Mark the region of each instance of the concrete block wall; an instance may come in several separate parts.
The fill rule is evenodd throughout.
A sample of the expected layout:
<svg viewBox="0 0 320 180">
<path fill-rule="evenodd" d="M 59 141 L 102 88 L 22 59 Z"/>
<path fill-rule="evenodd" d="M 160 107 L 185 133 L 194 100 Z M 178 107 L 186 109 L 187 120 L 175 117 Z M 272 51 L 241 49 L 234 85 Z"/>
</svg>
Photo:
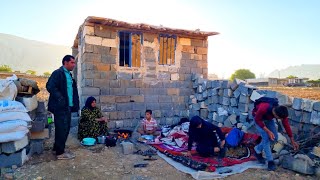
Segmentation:
<svg viewBox="0 0 320 180">
<path fill-rule="evenodd" d="M 154 111 L 154 117 L 158 120 L 160 124 L 170 124 L 178 122 L 180 116 L 187 116 L 188 102 L 189 96 L 193 93 L 191 77 L 192 73 L 199 73 L 206 77 L 208 73 L 207 62 L 207 48 L 208 44 L 207 39 L 200 38 L 182 37 L 177 36 L 175 54 L 175 64 L 169 65 L 159 65 L 159 34 L 146 33 L 142 32 L 143 40 L 141 50 L 141 67 L 125 67 L 119 66 L 119 41 L 118 32 L 126 29 L 119 29 L 112 27 L 94 24 L 86 24 L 82 30 L 82 34 L 79 38 L 79 44 L 78 49 L 74 50 L 77 61 L 77 67 L 74 72 L 76 78 L 80 96 L 81 106 L 83 106 L 87 97 L 93 96 L 97 99 L 97 103 L 101 108 L 107 118 L 112 121 L 108 125 L 112 128 L 132 127 L 144 116 L 146 108 Z"/>
<path fill-rule="evenodd" d="M 252 113 L 254 106 L 254 100 L 262 96 L 269 97 L 278 98 L 280 105 L 284 105 L 288 107 L 289 115 L 289 121 L 294 134 L 299 136 L 301 138 L 320 132 L 320 102 L 307 99 L 304 99 L 289 97 L 278 92 L 266 90 L 260 90 L 253 86 L 246 85 L 244 82 L 237 80 L 233 82 L 229 82 L 228 80 L 217 80 L 211 81 L 203 78 L 199 75 L 193 75 L 193 87 L 195 94 L 189 96 L 189 116 L 199 115 L 203 118 L 215 124 L 220 126 L 241 128 L 245 131 L 251 128 L 254 124 Z"/>
</svg>

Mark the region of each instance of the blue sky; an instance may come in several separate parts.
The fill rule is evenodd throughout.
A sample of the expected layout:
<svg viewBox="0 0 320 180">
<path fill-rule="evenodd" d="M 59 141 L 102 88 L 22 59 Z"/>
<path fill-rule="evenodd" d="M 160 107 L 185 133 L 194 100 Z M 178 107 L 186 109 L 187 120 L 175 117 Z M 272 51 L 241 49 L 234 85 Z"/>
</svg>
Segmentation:
<svg viewBox="0 0 320 180">
<path fill-rule="evenodd" d="M 46 0 L 37 0 L 27 1 L 12 0 L 8 1 L 0 1 L 0 32 L 19 36 L 29 39 L 51 43 L 71 46 L 79 27 L 87 16 L 101 16 L 136 23 L 140 22 L 177 28 L 181 28 L 194 30 L 199 28 L 204 31 L 216 31 L 222 34 L 209 38 L 209 72 L 217 74 L 221 77 L 228 78 L 236 69 L 243 68 L 251 69 L 258 77 L 269 74 L 272 70 L 284 68 L 291 65 L 310 64 L 319 64 L 320 56 L 320 1 L 314 0 L 303 1 L 299 0 L 210 0 L 191 1 L 185 0 L 165 0 L 159 1 L 135 0 L 120 0 L 116 1 L 102 0 L 58 0 L 54 1 Z"/>
</svg>

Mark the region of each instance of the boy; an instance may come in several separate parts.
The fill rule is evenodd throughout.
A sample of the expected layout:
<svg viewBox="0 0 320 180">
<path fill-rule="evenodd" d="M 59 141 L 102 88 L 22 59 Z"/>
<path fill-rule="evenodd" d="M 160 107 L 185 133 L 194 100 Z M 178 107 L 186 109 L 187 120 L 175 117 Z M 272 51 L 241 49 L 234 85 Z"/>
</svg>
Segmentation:
<svg viewBox="0 0 320 180">
<path fill-rule="evenodd" d="M 274 118 L 281 119 L 283 125 L 287 133 L 290 138 L 292 146 L 296 151 L 300 146 L 294 141 L 291 129 L 289 124 L 288 117 L 288 109 L 284 106 L 275 106 L 270 109 L 271 104 L 266 102 L 262 102 L 257 105 L 254 120 L 255 118 L 256 127 L 262 138 L 261 143 L 254 147 L 256 157 L 259 163 L 265 164 L 265 160 L 262 156 L 262 151 L 264 151 L 268 162 L 268 170 L 273 172 L 276 168 L 276 165 L 274 163 L 270 145 L 272 141 L 273 142 L 277 141 L 278 136 L 277 135 L 277 131 L 275 125 Z"/>
<path fill-rule="evenodd" d="M 145 114 L 145 118 L 142 120 L 139 130 L 138 128 L 138 132 L 142 135 L 153 135 L 157 136 L 160 135 L 160 132 L 157 131 L 157 123 L 155 119 L 153 118 L 152 117 L 152 110 L 146 110 Z"/>
</svg>

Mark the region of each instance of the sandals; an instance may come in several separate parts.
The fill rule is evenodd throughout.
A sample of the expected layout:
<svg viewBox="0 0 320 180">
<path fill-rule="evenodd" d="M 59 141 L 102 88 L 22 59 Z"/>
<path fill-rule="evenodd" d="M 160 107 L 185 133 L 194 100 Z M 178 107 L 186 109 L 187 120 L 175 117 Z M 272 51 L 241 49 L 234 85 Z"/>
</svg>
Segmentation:
<svg viewBox="0 0 320 180">
<path fill-rule="evenodd" d="M 66 152 L 60 155 L 57 155 L 57 159 L 60 160 L 65 160 L 74 159 L 75 157 L 75 155 L 73 153 L 69 152 L 68 153 Z"/>
</svg>

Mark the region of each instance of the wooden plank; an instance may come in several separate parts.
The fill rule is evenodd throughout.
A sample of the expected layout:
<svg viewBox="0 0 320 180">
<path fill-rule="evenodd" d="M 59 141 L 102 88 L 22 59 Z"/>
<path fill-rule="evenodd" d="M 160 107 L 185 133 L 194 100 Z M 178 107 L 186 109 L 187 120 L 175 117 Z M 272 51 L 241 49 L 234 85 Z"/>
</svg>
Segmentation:
<svg viewBox="0 0 320 180">
<path fill-rule="evenodd" d="M 136 67 L 141 67 L 141 36 L 139 35 L 137 36 L 136 51 Z"/>
<path fill-rule="evenodd" d="M 163 43 L 163 37 L 160 37 L 160 43 L 159 58 L 159 64 L 163 64 L 163 50 L 164 46 L 163 48 L 164 43 L 163 45 L 164 41 Z"/>
<path fill-rule="evenodd" d="M 176 39 L 174 38 L 170 38 L 172 39 L 171 44 L 171 49 L 170 47 L 171 53 L 171 64 L 175 64 L 175 45 Z"/>
<path fill-rule="evenodd" d="M 136 67 L 136 41 L 137 43 L 136 39 L 136 35 L 134 33 L 131 37 L 132 42 L 131 57 L 131 62 L 132 60 L 131 65 L 132 67 Z"/>
<path fill-rule="evenodd" d="M 167 43 L 168 39 L 167 37 L 162 38 L 164 39 L 163 44 L 163 64 L 167 64 L 167 51 L 168 41 Z"/>
<path fill-rule="evenodd" d="M 167 55 L 167 64 L 170 65 L 171 63 L 171 50 L 170 52 L 171 44 L 171 39 L 173 38 L 167 38 L 167 53 L 166 51 Z"/>
</svg>

